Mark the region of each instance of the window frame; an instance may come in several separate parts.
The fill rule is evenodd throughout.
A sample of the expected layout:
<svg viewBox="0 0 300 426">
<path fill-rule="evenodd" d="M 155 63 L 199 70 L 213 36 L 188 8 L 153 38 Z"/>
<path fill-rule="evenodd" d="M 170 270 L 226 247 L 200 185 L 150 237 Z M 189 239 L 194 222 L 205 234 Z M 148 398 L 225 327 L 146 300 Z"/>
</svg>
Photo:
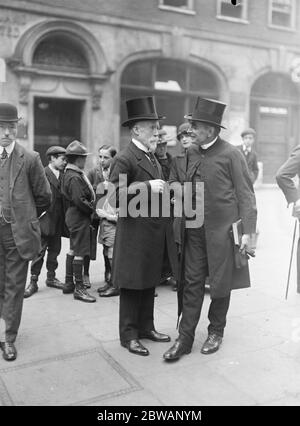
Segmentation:
<svg viewBox="0 0 300 426">
<path fill-rule="evenodd" d="M 268 26 L 271 28 L 277 29 L 285 31 L 295 31 L 296 29 L 296 4 L 297 4 L 295 0 L 291 0 L 291 26 L 288 27 L 275 24 L 272 23 L 272 14 L 274 10 L 273 5 L 273 0 L 269 0 L 268 19 Z M 280 12 L 278 9 L 277 11 Z M 276 7 L 275 10 L 276 11 Z"/>
<path fill-rule="evenodd" d="M 238 23 L 249 24 L 248 15 L 248 0 L 243 0 L 242 9 L 242 17 L 240 18 L 233 17 L 225 15 L 222 15 L 221 11 L 222 7 L 222 3 L 226 2 L 224 1 L 226 0 L 217 0 L 217 13 L 216 15 L 217 19 L 233 22 Z M 231 6 L 234 7 L 236 6 Z"/>
<path fill-rule="evenodd" d="M 196 14 L 195 7 L 195 0 L 186 0 L 187 4 L 187 8 L 185 9 L 179 7 L 167 5 L 164 4 L 164 0 L 159 0 L 159 4 L 158 5 L 159 9 L 166 11 L 181 13 L 190 15 L 194 15 Z"/>
</svg>

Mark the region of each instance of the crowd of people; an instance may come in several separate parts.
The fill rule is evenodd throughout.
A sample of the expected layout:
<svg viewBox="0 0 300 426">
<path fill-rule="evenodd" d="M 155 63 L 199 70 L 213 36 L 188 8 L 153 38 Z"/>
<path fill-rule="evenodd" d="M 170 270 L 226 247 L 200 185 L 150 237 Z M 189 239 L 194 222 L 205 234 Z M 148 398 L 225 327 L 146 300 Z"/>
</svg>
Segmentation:
<svg viewBox="0 0 300 426">
<path fill-rule="evenodd" d="M 166 362 L 174 361 L 191 352 L 207 284 L 211 299 L 208 316 L 209 322 L 207 338 L 201 350 L 202 354 L 209 354 L 218 350 L 222 342 L 232 289 L 250 287 L 248 256 L 252 254 L 251 236 L 256 233 L 256 205 L 253 185 L 258 175 L 257 156 L 253 149 L 255 131 L 250 128 L 242 132 L 242 144 L 237 148 L 219 137 L 225 107 L 223 103 L 198 97 L 194 110 L 177 129 L 177 139 L 181 149 L 180 155 L 173 157 L 169 154 L 167 134 L 162 125 L 164 117 L 157 113 L 154 97 L 146 96 L 126 101 L 128 119 L 121 124 L 129 129 L 130 138 L 126 147 L 118 153 L 114 145 L 99 146 L 97 166 L 86 172 L 87 147 L 75 139 L 67 147 L 51 146 L 46 153 L 48 165 L 43 167 L 38 153 L 25 149 L 16 139 L 19 118 L 16 106 L 0 102 L 0 342 L 4 360 L 11 361 L 17 358 L 15 343 L 21 319 L 23 299 L 31 297 L 39 290 L 39 276 L 46 256 L 47 273 L 46 286 L 60 290 L 64 294 L 73 293 L 75 300 L 90 303 L 97 301 L 91 293 L 90 262 L 96 260 L 97 243 L 102 244 L 105 285 L 97 289 L 100 297 L 119 296 L 119 333 L 121 345 L 134 354 L 148 356 L 149 351 L 140 340 L 147 339 L 158 342 L 170 342 L 170 336 L 156 330 L 154 316 L 155 289 L 160 284 L 169 284 L 178 295 L 178 339 L 162 356 Z M 56 276 L 62 237 L 68 237 L 70 243 L 65 262 L 65 280 L 61 283 Z M 230 231 L 239 219 L 243 225 L 238 249 L 245 262 L 237 268 L 233 241 Z M 25 285 L 30 260 L 30 282 Z M 167 204 L 169 214 L 164 213 Z M 192 203 L 187 210 L 189 198 Z"/>
</svg>

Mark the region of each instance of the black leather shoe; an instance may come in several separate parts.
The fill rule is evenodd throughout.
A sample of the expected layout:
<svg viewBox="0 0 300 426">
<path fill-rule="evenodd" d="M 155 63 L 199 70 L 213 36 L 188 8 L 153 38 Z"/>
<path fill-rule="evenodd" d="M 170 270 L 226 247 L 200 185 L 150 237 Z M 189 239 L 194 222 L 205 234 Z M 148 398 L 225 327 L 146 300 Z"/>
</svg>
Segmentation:
<svg viewBox="0 0 300 426">
<path fill-rule="evenodd" d="M 170 336 L 166 335 L 167 334 L 160 333 L 155 330 L 151 330 L 149 331 L 141 332 L 139 336 L 139 338 L 144 339 L 148 339 L 157 342 L 170 342 L 171 340 Z"/>
<path fill-rule="evenodd" d="M 62 288 L 63 294 L 69 294 L 74 293 L 75 287 L 74 282 L 72 281 L 66 281 L 64 285 L 63 286 L 63 290 Z"/>
<path fill-rule="evenodd" d="M 99 292 L 99 296 L 102 297 L 108 297 L 119 296 L 120 294 L 119 289 L 118 289 L 114 287 L 110 287 L 105 291 Z"/>
<path fill-rule="evenodd" d="M 111 287 L 112 287 L 112 284 L 109 282 L 107 283 L 103 286 L 98 288 L 97 291 L 99 293 L 103 292 L 107 290 Z"/>
<path fill-rule="evenodd" d="M 137 339 L 134 339 L 127 342 L 121 342 L 121 345 L 129 350 L 129 352 L 139 355 L 144 356 L 148 356 L 149 354 L 149 353 L 148 349 L 143 346 Z"/>
<path fill-rule="evenodd" d="M 222 337 L 217 335 L 218 334 L 209 334 L 207 338 L 202 347 L 201 352 L 203 354 L 210 354 L 215 352 L 220 348 L 222 341 Z"/>
<path fill-rule="evenodd" d="M 163 356 L 164 360 L 168 361 L 172 361 L 179 360 L 184 354 L 188 354 L 191 352 L 191 348 L 187 346 L 186 346 L 179 338 L 169 350 L 165 352 Z"/>
<path fill-rule="evenodd" d="M 38 291 L 38 285 L 34 282 L 30 282 L 30 283 L 27 287 L 24 292 L 24 298 L 28 298 L 32 296 L 32 295 Z"/>
<path fill-rule="evenodd" d="M 96 298 L 88 293 L 83 284 L 81 285 L 76 285 L 75 288 L 73 295 L 74 299 L 89 303 L 91 303 L 96 302 Z"/>
<path fill-rule="evenodd" d="M 46 285 L 49 287 L 53 288 L 60 289 L 62 290 L 64 285 L 62 284 L 64 283 L 60 282 L 57 278 L 47 278 L 46 281 Z"/>
<path fill-rule="evenodd" d="M 16 359 L 17 357 L 17 351 L 14 345 L 14 343 L 6 342 L 1 342 L 0 344 L 3 352 L 3 358 L 7 361 L 12 361 Z"/>
</svg>

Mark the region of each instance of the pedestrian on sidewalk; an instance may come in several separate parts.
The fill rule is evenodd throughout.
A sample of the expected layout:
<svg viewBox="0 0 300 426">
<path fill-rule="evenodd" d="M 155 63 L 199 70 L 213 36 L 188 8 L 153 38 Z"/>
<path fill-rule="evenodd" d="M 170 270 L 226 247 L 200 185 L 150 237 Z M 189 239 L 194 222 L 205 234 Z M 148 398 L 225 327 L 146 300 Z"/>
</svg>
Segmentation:
<svg viewBox="0 0 300 426">
<path fill-rule="evenodd" d="M 35 258 L 41 250 L 41 237 L 38 217 L 49 207 L 51 200 L 51 193 L 50 186 L 38 153 L 24 148 L 16 140 L 19 117 L 16 106 L 6 103 L 0 103 L 0 345 L 3 352 L 3 358 L 8 361 L 16 360 L 17 352 L 14 343 L 16 339 L 21 319 L 23 300 L 29 261 Z"/>
<path fill-rule="evenodd" d="M 92 240 L 93 236 L 92 223 L 92 216 L 94 212 L 95 195 L 93 188 L 84 171 L 86 160 L 88 153 L 86 147 L 80 142 L 75 140 L 66 147 L 66 155 L 68 163 L 63 178 L 62 191 L 69 204 L 66 213 L 66 224 L 69 230 L 70 236 L 70 249 L 66 257 L 66 278 L 63 290 L 63 294 L 74 293 L 74 299 L 90 303 L 95 302 L 96 298 L 89 294 L 83 281 L 83 260 L 85 256 L 91 257 Z M 74 287 L 73 275 L 75 279 L 75 285 Z"/>
<path fill-rule="evenodd" d="M 298 185 L 296 185 L 295 178 L 299 180 L 300 174 L 300 144 L 294 148 L 289 157 L 287 161 L 281 166 L 277 172 L 276 176 L 276 180 L 278 185 L 282 191 L 287 201 L 288 205 L 293 204 L 293 216 L 300 220 L 300 194 Z M 297 292 L 300 293 L 300 240 L 299 238 L 297 249 Z"/>
<path fill-rule="evenodd" d="M 238 147 L 244 156 L 248 167 L 250 178 L 253 185 L 257 179 L 259 171 L 257 159 L 257 155 L 255 151 L 253 146 L 255 142 L 256 133 L 254 129 L 250 128 L 246 128 L 246 129 L 242 131 L 241 135 L 242 139 L 242 144 L 238 146 Z"/>
<path fill-rule="evenodd" d="M 105 196 L 107 192 L 107 188 L 106 188 L 108 180 L 109 170 L 111 160 L 115 155 L 117 151 L 112 145 L 101 145 L 98 150 L 98 162 L 96 166 L 87 172 L 87 176 L 94 190 L 95 194 L 95 206 L 97 206 L 99 199 Z M 86 287 L 90 287 L 91 285 L 89 276 L 90 258 L 91 257 L 85 256 L 84 261 L 84 269 L 83 280 Z M 96 240 L 91 243 L 95 246 L 97 245 L 97 238 L 100 221 L 99 217 L 95 211 L 92 217 L 92 225 L 94 229 L 93 238 Z M 111 267 L 108 257 L 103 253 L 105 270 L 104 277 L 105 282 L 108 284 L 110 283 L 111 271 Z M 101 287 L 97 290 L 103 290 L 103 287 Z"/>
<path fill-rule="evenodd" d="M 219 102 L 198 97 L 193 113 L 186 117 L 190 123 L 190 129 L 196 138 L 193 144 L 187 151 L 187 181 L 192 183 L 193 200 L 197 201 L 199 194 L 203 204 L 203 219 L 196 224 L 185 220 L 184 257 L 183 268 L 184 266 L 183 281 L 182 315 L 179 325 L 179 335 L 174 345 L 163 356 L 166 361 L 178 360 L 182 356 L 191 352 L 204 298 L 206 276 L 210 276 L 210 294 L 211 300 L 208 316 L 209 321 L 208 336 L 201 349 L 202 354 L 210 354 L 218 350 L 222 341 L 230 299 L 231 289 L 250 287 L 248 264 L 240 269 L 235 268 L 234 246 L 230 236 L 231 225 L 239 219 L 242 220 L 243 232 L 240 249 L 243 253 L 248 247 L 251 233 L 255 232 L 256 220 L 255 197 L 246 162 L 241 153 L 237 148 L 219 137 L 223 113 L 226 105 Z M 203 188 L 204 193 L 196 194 L 196 184 Z"/>
<path fill-rule="evenodd" d="M 30 282 L 24 293 L 24 298 L 28 298 L 38 291 L 38 280 L 43 264 L 45 255 L 47 250 L 47 258 L 46 263 L 47 273 L 46 286 L 62 290 L 64 284 L 56 278 L 56 270 L 58 266 L 57 259 L 61 250 L 61 236 L 68 236 L 65 223 L 64 201 L 61 189 L 62 176 L 66 165 L 65 148 L 58 146 L 52 146 L 46 152 L 46 156 L 49 162 L 48 166 L 45 167 L 45 173 L 50 185 L 52 196 L 51 204 L 47 211 L 40 219 L 42 249 L 38 256 L 32 261 L 30 271 L 31 275 Z"/>
<path fill-rule="evenodd" d="M 113 284 L 120 289 L 120 305 L 119 328 L 121 345 L 125 347 L 132 353 L 144 356 L 150 355 L 148 349 L 138 340 L 144 338 L 159 342 L 167 342 L 171 340 L 168 335 L 157 332 L 154 325 L 154 301 L 155 287 L 160 280 L 165 249 L 167 250 L 174 273 L 176 268 L 176 249 L 172 229 L 171 217 L 163 217 L 159 212 L 159 206 L 165 186 L 161 168 L 152 151 L 153 145 L 157 142 L 160 118 L 157 113 L 153 97 L 143 97 L 126 101 L 128 119 L 121 125 L 129 127 L 131 140 L 127 147 L 116 156 L 111 167 L 110 180 L 115 186 L 116 205 L 110 200 L 110 204 L 120 209 L 119 213 L 114 250 L 112 278 Z M 145 197 L 147 210 L 144 215 L 137 209 L 130 208 L 134 199 L 140 191 Z M 152 214 L 153 208 L 158 215 Z"/>
</svg>

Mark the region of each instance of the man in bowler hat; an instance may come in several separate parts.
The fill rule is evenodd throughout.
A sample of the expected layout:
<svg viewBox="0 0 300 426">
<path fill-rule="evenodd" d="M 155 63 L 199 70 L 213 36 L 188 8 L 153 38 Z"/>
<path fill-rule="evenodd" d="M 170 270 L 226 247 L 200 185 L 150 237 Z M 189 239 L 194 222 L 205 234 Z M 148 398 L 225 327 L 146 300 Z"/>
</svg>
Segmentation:
<svg viewBox="0 0 300 426">
<path fill-rule="evenodd" d="M 49 162 L 45 169 L 46 176 L 49 182 L 52 193 L 52 202 L 46 213 L 40 218 L 40 222 L 42 241 L 42 249 L 38 256 L 32 261 L 30 270 L 31 274 L 30 282 L 24 293 L 24 298 L 30 297 L 38 291 L 38 280 L 43 264 L 46 251 L 48 252 L 46 261 L 47 273 L 46 286 L 62 290 L 63 284 L 56 277 L 55 272 L 58 266 L 57 258 L 61 250 L 61 236 L 67 236 L 64 218 L 64 202 L 61 190 L 62 175 L 66 165 L 65 148 L 58 146 L 51 146 L 46 152 L 46 156 Z"/>
<path fill-rule="evenodd" d="M 6 103 L 0 103 L 0 345 L 3 352 L 3 358 L 8 361 L 16 360 L 17 352 L 14 343 L 16 339 L 21 319 L 24 292 L 29 261 L 36 257 L 41 250 L 41 235 L 38 217 L 49 207 L 51 200 L 51 190 L 38 153 L 24 148 L 16 141 L 18 117 L 17 108 L 13 105 Z"/>
<path fill-rule="evenodd" d="M 164 254 L 167 250 L 174 271 L 176 267 L 176 248 L 173 237 L 171 217 L 151 216 L 151 208 L 155 207 L 151 197 L 158 200 L 165 187 L 161 168 L 152 151 L 153 147 L 158 140 L 159 120 L 163 118 L 157 114 L 153 97 L 143 97 L 126 101 L 128 119 L 121 125 L 129 127 L 131 140 L 127 147 L 116 156 L 111 167 L 110 180 L 115 186 L 116 207 L 120 209 L 116 233 L 112 271 L 112 284 L 120 289 L 119 333 L 121 345 L 125 347 L 132 353 L 144 356 L 150 355 L 148 350 L 138 339 L 149 339 L 156 342 L 170 342 L 170 337 L 155 330 L 153 314 L 155 287 L 159 282 L 161 276 Z M 129 205 L 139 191 L 146 190 L 148 196 L 147 200 L 148 214 L 143 215 L 138 212 L 130 212 Z M 126 204 L 127 214 L 122 214 L 124 195 L 129 203 Z M 109 201 L 113 205 L 113 196 Z"/>
<path fill-rule="evenodd" d="M 185 226 L 183 270 L 183 286 L 182 315 L 179 326 L 179 335 L 175 343 L 163 356 L 166 361 L 178 360 L 182 355 L 190 353 L 194 340 L 196 328 L 199 320 L 204 297 L 206 276 L 209 274 L 211 301 L 208 316 L 209 321 L 208 336 L 201 350 L 202 354 L 210 354 L 218 350 L 222 341 L 230 299 L 231 289 L 236 288 L 250 287 L 248 264 L 240 269 L 235 268 L 233 243 L 231 240 L 230 231 L 232 223 L 241 218 L 243 230 L 240 249 L 243 253 L 248 247 L 251 233 L 255 232 L 256 216 L 255 197 L 246 162 L 241 153 L 237 148 L 219 137 L 225 104 L 215 101 L 198 97 L 194 112 L 186 117 L 190 123 L 190 128 L 195 138 L 193 145 L 188 149 L 186 161 L 187 167 L 187 181 L 192 183 L 193 199 L 197 199 L 196 184 L 200 183 L 204 192 L 204 209 L 203 220 L 194 227 L 186 219 Z"/>
</svg>

